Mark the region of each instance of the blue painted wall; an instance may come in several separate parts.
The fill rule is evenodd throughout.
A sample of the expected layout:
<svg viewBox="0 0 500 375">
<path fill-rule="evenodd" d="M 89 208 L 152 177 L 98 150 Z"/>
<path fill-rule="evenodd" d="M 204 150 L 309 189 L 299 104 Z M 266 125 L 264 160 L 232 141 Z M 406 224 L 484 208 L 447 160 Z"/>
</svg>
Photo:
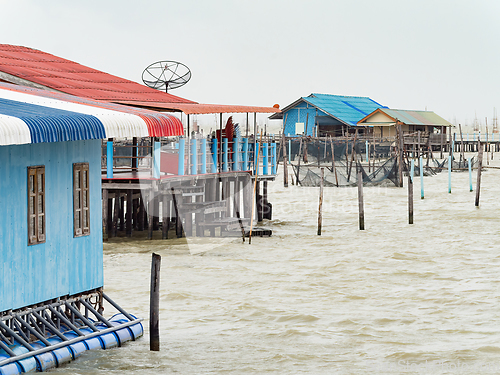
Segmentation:
<svg viewBox="0 0 500 375">
<path fill-rule="evenodd" d="M 286 117 L 285 130 L 285 136 L 291 136 L 296 135 L 295 129 L 295 125 L 298 121 L 304 123 L 304 130 L 308 135 L 312 136 L 315 125 L 315 116 L 327 116 L 327 114 L 303 101 L 302 101 L 296 105 L 283 113 L 283 120 L 284 122 Z M 307 129 L 306 126 L 306 119 L 307 121 Z"/>
<path fill-rule="evenodd" d="M 94 289 L 103 285 L 101 180 L 100 160 L 101 152 L 101 140 L 80 141 L 32 144 L 26 145 L 0 146 L 0 311 L 14 309 L 66 295 Z M 45 165 L 46 217 L 46 243 L 28 246 L 27 209 L 27 166 Z M 90 171 L 90 236 L 73 238 L 73 163 L 88 162 Z"/>
</svg>

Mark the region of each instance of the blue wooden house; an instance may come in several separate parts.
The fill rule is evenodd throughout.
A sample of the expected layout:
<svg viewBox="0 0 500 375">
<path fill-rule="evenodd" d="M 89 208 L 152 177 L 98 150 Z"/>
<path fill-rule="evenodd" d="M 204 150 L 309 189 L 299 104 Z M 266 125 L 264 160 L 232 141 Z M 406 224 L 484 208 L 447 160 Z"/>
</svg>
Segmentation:
<svg viewBox="0 0 500 375">
<path fill-rule="evenodd" d="M 388 108 L 367 97 L 344 96 L 314 93 L 306 97 L 302 97 L 294 102 L 283 108 L 281 112 L 272 115 L 269 119 L 283 119 L 283 129 L 285 136 L 297 136 L 301 135 L 314 136 L 341 136 L 348 132 L 353 132 L 357 129 L 357 122 L 378 108 Z M 361 133 L 365 127 L 359 127 Z"/>
<path fill-rule="evenodd" d="M 12 374 L 36 369 L 42 371 L 75 358 L 84 350 L 116 346 L 142 335 L 142 326 L 139 320 L 128 314 L 103 293 L 103 267 L 101 181 L 101 139 L 115 136 L 132 137 L 150 136 L 151 123 L 155 123 L 156 130 L 174 126 L 182 130 L 182 125 L 176 117 L 145 110 L 132 110 L 116 105 L 86 100 L 84 105 L 78 98 L 63 94 L 57 99 L 45 96 L 43 91 L 20 92 L 14 85 L 0 84 L 0 236 L 0 272 L 2 279 L 0 286 L 0 374 Z M 122 313 L 110 319 L 103 317 L 103 301 L 108 302 Z"/>
</svg>

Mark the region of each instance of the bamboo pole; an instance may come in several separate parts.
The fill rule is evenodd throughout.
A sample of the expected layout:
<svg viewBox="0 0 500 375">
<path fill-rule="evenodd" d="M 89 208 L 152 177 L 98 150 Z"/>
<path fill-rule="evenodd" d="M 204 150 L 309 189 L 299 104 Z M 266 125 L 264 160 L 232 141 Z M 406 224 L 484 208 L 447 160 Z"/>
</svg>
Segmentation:
<svg viewBox="0 0 500 375">
<path fill-rule="evenodd" d="M 487 116 L 485 119 L 486 130 L 486 157 L 487 165 L 489 165 L 489 156 L 488 158 L 489 146 L 488 133 Z"/>
<path fill-rule="evenodd" d="M 348 180 L 349 182 L 352 169 L 352 165 L 354 160 L 355 150 L 356 143 L 358 132 L 358 130 L 356 129 L 353 142 L 351 157 L 351 159 L 348 171 L 347 182 Z"/>
<path fill-rule="evenodd" d="M 469 182 L 470 192 L 474 191 L 473 190 L 472 181 L 472 172 L 471 159 L 469 156 L 468 161 L 468 166 L 469 178 Z"/>
<path fill-rule="evenodd" d="M 461 124 L 459 124 L 460 137 L 461 143 L 461 158 L 460 162 L 463 160 L 465 163 L 464 146 L 463 139 L 463 135 L 462 131 Z M 461 167 L 460 163 L 459 165 L 459 167 Z"/>
<path fill-rule="evenodd" d="M 419 159 L 419 172 L 420 176 L 421 194 L 421 199 L 424 199 L 424 181 L 423 176 L 424 178 L 423 163 L 423 159 L 421 156 Z"/>
<path fill-rule="evenodd" d="M 479 140 L 478 147 L 478 163 L 477 176 L 476 189 L 476 193 L 475 206 L 477 207 L 479 206 L 480 196 L 481 173 L 482 172 L 483 152 L 483 145 Z"/>
<path fill-rule="evenodd" d="M 408 206 L 409 220 L 409 224 L 413 224 L 413 173 L 408 174 Z M 413 168 L 414 162 L 412 159 L 412 170 L 413 172 Z"/>
<path fill-rule="evenodd" d="M 296 184 L 297 186 L 301 183 L 300 182 L 299 176 L 300 174 L 301 154 L 302 150 L 303 137 L 301 137 L 300 141 L 298 159 L 298 163 L 296 171 Z"/>
<path fill-rule="evenodd" d="M 320 193 L 319 198 L 318 219 L 318 229 L 317 234 L 321 236 L 322 224 L 322 211 L 323 195 L 324 175 L 324 168 L 320 168 L 321 172 Z"/>
<path fill-rule="evenodd" d="M 361 169 L 359 169 L 357 177 L 358 179 L 357 183 L 358 187 L 358 198 L 359 218 L 359 227 L 360 231 L 365 229 L 364 220 L 364 214 L 363 193 L 363 185 L 362 174 Z"/>
<path fill-rule="evenodd" d="M 254 205 L 256 191 L 259 169 L 260 148 L 260 147 L 262 140 L 262 132 L 261 130 L 260 136 L 260 140 L 258 145 L 257 154 L 256 165 L 255 172 L 256 170 L 254 181 L 254 186 L 252 198 L 252 212 L 250 220 L 249 244 L 251 244 L 252 233 L 253 227 L 254 213 L 255 203 Z"/>
<path fill-rule="evenodd" d="M 332 152 L 332 169 L 335 176 L 336 181 L 336 185 L 337 187 L 339 186 L 338 182 L 338 178 L 335 164 L 334 147 L 333 141 L 331 137 L 330 136 L 330 140 Z"/>
<path fill-rule="evenodd" d="M 284 187 L 288 187 L 288 175 L 287 158 L 286 143 L 286 139 L 284 133 L 282 135 L 283 150 L 283 159 L 284 179 Z"/>
</svg>

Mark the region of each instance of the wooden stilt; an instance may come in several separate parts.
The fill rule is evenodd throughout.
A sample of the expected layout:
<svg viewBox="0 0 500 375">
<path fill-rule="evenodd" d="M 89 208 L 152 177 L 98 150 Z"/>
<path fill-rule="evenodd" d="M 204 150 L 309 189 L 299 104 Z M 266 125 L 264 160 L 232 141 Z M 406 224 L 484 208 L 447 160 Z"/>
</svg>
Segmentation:
<svg viewBox="0 0 500 375">
<path fill-rule="evenodd" d="M 125 213 L 124 215 L 125 209 L 125 197 L 122 192 L 120 195 L 120 199 L 119 204 L 120 202 L 119 211 L 119 230 L 121 231 L 125 231 Z"/>
<path fill-rule="evenodd" d="M 262 142 L 262 131 L 260 135 L 260 140 L 257 151 L 256 166 L 255 170 L 256 172 L 254 178 L 255 178 L 254 183 L 254 185 L 253 196 L 256 196 L 256 191 L 258 180 L 258 174 L 259 170 L 258 165 L 259 167 L 260 149 L 260 145 Z M 252 204 L 252 214 L 250 220 L 249 242 L 250 245 L 251 243 L 253 225 L 253 218 L 254 214 L 253 209 L 253 203 Z M 253 197 L 252 197 L 252 201 L 253 201 Z"/>
<path fill-rule="evenodd" d="M 145 208 L 147 213 L 148 221 L 148 233 L 147 238 L 152 241 L 153 236 L 154 222 L 153 224 L 154 218 L 155 205 L 153 195 L 153 190 L 149 189 L 147 200 L 145 204 Z M 147 208 L 146 206 L 147 203 Z"/>
<path fill-rule="evenodd" d="M 409 173 L 408 178 L 408 204 L 409 220 L 409 224 L 413 224 L 413 182 L 412 177 Z"/>
<path fill-rule="evenodd" d="M 139 204 L 139 200 L 140 199 L 136 198 L 134 199 L 133 200 L 133 211 L 132 215 L 133 225 L 133 230 L 138 230 L 138 214 Z"/>
<path fill-rule="evenodd" d="M 150 351 L 160 351 L 159 316 L 160 308 L 159 310 L 160 292 L 160 278 L 161 256 L 154 253 L 152 255 L 151 277 L 150 298 Z"/>
<path fill-rule="evenodd" d="M 144 197 L 145 192 L 141 192 L 140 198 L 138 200 L 139 209 L 138 210 L 138 230 L 140 231 L 144 231 L 145 227 L 145 219 L 144 221 L 145 216 Z"/>
<path fill-rule="evenodd" d="M 107 226 L 108 218 L 108 190 L 106 189 L 102 189 L 102 218 L 103 238 L 106 242 L 108 238 L 108 224 Z"/>
<path fill-rule="evenodd" d="M 119 190 L 117 190 L 115 194 L 114 207 L 113 211 L 112 232 L 112 237 L 116 237 L 117 235 L 118 226 L 119 214 L 119 207 L 120 203 L 121 195 Z"/>
<path fill-rule="evenodd" d="M 126 206 L 126 234 L 128 237 L 132 237 L 132 223 L 133 203 L 133 190 L 129 189 L 126 192 L 127 203 Z"/>
<path fill-rule="evenodd" d="M 174 189 L 173 187 L 171 188 L 172 194 L 172 200 L 175 214 L 176 222 L 176 234 L 177 238 L 181 238 L 182 236 L 183 229 L 182 220 L 180 216 L 179 211 L 176 194 L 174 193 Z"/>
<path fill-rule="evenodd" d="M 476 189 L 476 193 L 475 206 L 477 207 L 479 206 L 480 196 L 481 175 L 482 171 L 483 153 L 483 145 L 479 140 L 478 142 L 478 163 L 477 176 Z"/>
<path fill-rule="evenodd" d="M 108 195 L 107 214 L 107 229 L 108 237 L 112 237 L 113 235 L 112 230 L 113 224 L 112 226 L 113 216 L 113 196 L 116 194 L 112 193 L 110 194 L 108 190 Z"/>
<path fill-rule="evenodd" d="M 168 234 L 170 223 L 170 202 L 169 195 L 167 194 L 163 194 L 162 197 L 162 239 L 168 239 Z"/>
<path fill-rule="evenodd" d="M 282 138 L 283 147 L 282 149 L 283 155 L 283 159 L 284 179 L 284 187 L 288 187 L 288 177 L 287 158 L 287 153 L 286 140 L 284 132 L 283 131 Z"/>
<path fill-rule="evenodd" d="M 324 168 L 321 168 L 321 175 L 320 190 L 319 199 L 318 218 L 318 226 L 317 235 L 321 235 L 322 225 L 322 213 L 323 195 L 324 175 Z"/>
<path fill-rule="evenodd" d="M 195 227 L 193 232 L 198 236 L 203 236 L 203 227 L 199 225 L 204 221 L 203 215 L 205 215 L 201 212 L 197 212 L 194 216 L 194 225 Z M 203 195 L 199 195 L 195 197 L 195 201 L 199 203 L 203 202 L 204 201 L 204 197 Z M 196 182 L 196 186 L 203 187 L 205 184 L 205 180 L 201 179 L 200 179 Z"/>
<path fill-rule="evenodd" d="M 364 213 L 363 192 L 363 186 L 362 173 L 360 169 L 357 176 L 358 182 L 357 180 L 358 190 L 358 198 L 359 218 L 359 227 L 360 231 L 365 229 L 364 217 Z"/>
<path fill-rule="evenodd" d="M 336 171 L 334 147 L 333 141 L 331 137 L 330 138 L 331 149 L 332 155 L 332 170 L 335 176 L 336 184 L 337 188 L 339 186 L 338 179 L 337 171 Z"/>
</svg>

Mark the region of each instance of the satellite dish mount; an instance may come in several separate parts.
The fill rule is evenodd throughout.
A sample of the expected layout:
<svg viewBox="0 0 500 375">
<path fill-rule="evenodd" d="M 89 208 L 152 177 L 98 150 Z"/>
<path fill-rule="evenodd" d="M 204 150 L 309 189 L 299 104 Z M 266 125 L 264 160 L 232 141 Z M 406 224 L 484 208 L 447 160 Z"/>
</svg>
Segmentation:
<svg viewBox="0 0 500 375">
<path fill-rule="evenodd" d="M 145 85 L 151 88 L 167 92 L 171 89 L 175 89 L 184 85 L 191 79 L 191 71 L 187 66 L 179 62 L 173 61 L 158 61 L 148 66 L 142 73 L 142 79 Z"/>
</svg>

